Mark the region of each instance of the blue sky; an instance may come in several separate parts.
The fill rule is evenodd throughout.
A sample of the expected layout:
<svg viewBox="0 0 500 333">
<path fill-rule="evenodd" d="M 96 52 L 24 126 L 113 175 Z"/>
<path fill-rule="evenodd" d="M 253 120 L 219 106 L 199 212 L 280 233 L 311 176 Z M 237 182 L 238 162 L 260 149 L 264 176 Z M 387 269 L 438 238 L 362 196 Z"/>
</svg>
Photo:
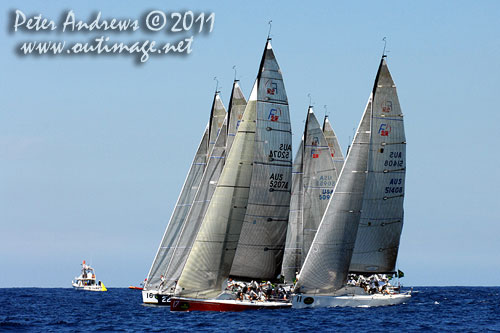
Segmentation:
<svg viewBox="0 0 500 333">
<path fill-rule="evenodd" d="M 255 78 L 268 30 L 267 22 L 272 19 L 273 46 L 284 77 L 291 111 L 295 151 L 301 136 L 310 93 L 319 118 L 323 118 L 325 104 L 329 114 L 344 151 L 361 116 L 373 83 L 383 47 L 382 37 L 388 37 L 388 64 L 397 86 L 405 121 L 408 145 L 405 219 L 398 265 L 405 273 L 405 285 L 500 285 L 499 215 L 494 209 L 500 205 L 498 193 L 500 160 L 497 146 L 500 142 L 497 91 L 500 84 L 500 1 L 424 1 L 290 2 L 180 1 L 114 1 L 62 2 L 14 1 L 0 3 L 2 51 L 0 89 L 0 287 L 69 287 L 84 258 L 95 266 L 98 276 L 107 286 L 120 287 L 141 282 L 147 274 L 208 118 L 217 75 L 226 107 L 236 64 L 243 91 L 248 95 Z M 132 34 L 98 32 L 65 34 L 8 32 L 12 8 L 58 20 L 62 13 L 72 8 L 78 17 L 85 20 L 95 11 L 102 11 L 103 17 L 128 17 L 137 19 L 154 8 L 168 12 L 184 10 L 216 12 L 214 32 L 195 36 L 191 55 L 155 57 L 138 66 L 130 56 L 18 57 L 13 48 L 25 40 L 84 40 L 105 35 L 121 41 L 150 38 L 170 42 L 180 36 L 164 33 L 144 34 L 139 30 Z"/>
</svg>

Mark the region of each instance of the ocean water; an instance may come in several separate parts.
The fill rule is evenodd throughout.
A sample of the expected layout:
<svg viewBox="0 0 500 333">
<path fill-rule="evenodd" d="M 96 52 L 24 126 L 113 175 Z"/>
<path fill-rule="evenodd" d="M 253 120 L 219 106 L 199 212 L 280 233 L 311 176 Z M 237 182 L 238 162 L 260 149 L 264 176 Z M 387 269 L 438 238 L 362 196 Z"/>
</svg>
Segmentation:
<svg viewBox="0 0 500 333">
<path fill-rule="evenodd" d="M 0 289 L 0 331 L 118 331 L 179 332 L 202 331 L 228 332 L 301 332 L 336 331 L 358 332 L 363 331 L 384 332 L 401 331 L 500 331 L 500 287 L 416 287 L 410 303 L 401 305 L 375 308 L 328 308 L 320 309 L 251 311 L 236 313 L 193 312 L 189 313 L 171 313 L 167 307 L 143 306 L 140 291 L 118 288 L 111 288 L 105 293 L 77 291 L 67 288 L 18 288 Z"/>
</svg>

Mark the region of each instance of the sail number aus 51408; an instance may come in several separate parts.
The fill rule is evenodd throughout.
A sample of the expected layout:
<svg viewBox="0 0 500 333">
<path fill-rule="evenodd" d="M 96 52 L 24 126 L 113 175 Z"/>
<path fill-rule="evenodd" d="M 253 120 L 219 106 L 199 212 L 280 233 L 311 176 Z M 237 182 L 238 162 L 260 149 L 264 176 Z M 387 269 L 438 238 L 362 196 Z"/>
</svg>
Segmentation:
<svg viewBox="0 0 500 333">
<path fill-rule="evenodd" d="M 404 161 L 402 160 L 385 160 L 384 165 L 386 167 L 403 167 Z"/>
<path fill-rule="evenodd" d="M 391 186 L 385 187 L 385 194 L 396 193 L 403 193 L 403 187 L 401 186 L 396 186 L 398 185 L 402 185 L 403 183 L 403 179 L 401 178 L 391 178 L 389 185 Z"/>
<path fill-rule="evenodd" d="M 390 152 L 389 157 L 390 158 L 384 161 L 384 166 L 387 167 L 403 167 L 404 163 L 404 160 L 402 152 Z"/>
</svg>

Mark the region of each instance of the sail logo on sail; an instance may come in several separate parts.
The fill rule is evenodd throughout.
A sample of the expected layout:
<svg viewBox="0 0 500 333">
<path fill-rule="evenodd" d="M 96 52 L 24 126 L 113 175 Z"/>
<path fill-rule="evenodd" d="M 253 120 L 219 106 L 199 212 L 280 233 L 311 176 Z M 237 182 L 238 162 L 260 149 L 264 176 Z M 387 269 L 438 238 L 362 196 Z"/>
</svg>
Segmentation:
<svg viewBox="0 0 500 333">
<path fill-rule="evenodd" d="M 391 131 L 391 126 L 387 124 L 381 124 L 378 133 L 382 136 L 389 136 L 389 134 Z"/>
<path fill-rule="evenodd" d="M 386 101 L 382 103 L 382 112 L 389 113 L 392 111 L 392 101 Z"/>
<path fill-rule="evenodd" d="M 274 95 L 276 94 L 278 89 L 277 88 L 277 83 L 276 83 L 271 80 L 267 80 L 265 84 L 266 90 L 268 95 Z"/>
<path fill-rule="evenodd" d="M 317 137 L 313 137 L 311 144 L 313 146 L 318 146 L 319 144 L 319 138 Z"/>
<path fill-rule="evenodd" d="M 238 129 L 242 119 L 243 115 L 241 114 L 239 114 L 238 117 L 238 119 L 236 123 L 236 129 Z"/>
<path fill-rule="evenodd" d="M 273 122 L 277 122 L 282 113 L 280 108 L 279 107 L 277 108 L 272 108 L 269 113 L 268 120 L 272 121 Z"/>
<path fill-rule="evenodd" d="M 314 159 L 319 158 L 321 151 L 317 149 L 311 149 L 311 157 Z"/>
</svg>

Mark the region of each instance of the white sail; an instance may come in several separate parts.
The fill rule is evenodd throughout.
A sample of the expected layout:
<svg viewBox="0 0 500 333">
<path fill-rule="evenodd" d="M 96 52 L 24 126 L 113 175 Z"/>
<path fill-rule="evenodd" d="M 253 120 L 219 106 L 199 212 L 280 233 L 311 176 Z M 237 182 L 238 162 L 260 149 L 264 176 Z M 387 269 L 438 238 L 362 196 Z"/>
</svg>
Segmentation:
<svg viewBox="0 0 500 333">
<path fill-rule="evenodd" d="M 162 239 L 154 259 L 144 286 L 144 290 L 149 290 L 158 289 L 161 282 L 161 278 L 170 260 L 173 248 L 177 240 L 185 218 L 187 216 L 203 174 L 206 164 L 208 149 L 208 124 L 205 131 L 194 158 L 180 194 L 173 212 Z"/>
<path fill-rule="evenodd" d="M 278 233 L 283 248 L 289 204 L 289 191 L 291 171 L 291 157 L 284 154 L 291 150 L 291 136 L 288 109 L 286 98 L 280 72 L 268 39 L 259 70 L 259 73 L 251 94 L 220 179 L 177 285 L 176 295 L 200 298 L 210 298 L 216 296 L 223 288 L 222 284 L 228 277 L 235 261 L 237 249 L 241 240 L 240 235 L 245 228 L 243 225 L 249 208 L 258 204 L 280 203 L 283 207 L 274 207 L 274 214 L 269 214 L 269 207 L 264 207 L 265 223 L 285 229 Z M 273 264 L 280 263 L 280 258 L 275 257 Z M 282 152 L 277 156 L 269 156 L 274 152 Z M 265 248 L 260 251 L 265 252 L 275 249 Z M 286 210 L 286 215 L 282 216 L 282 210 Z M 269 235 L 266 235 L 264 241 L 268 241 Z M 251 230 L 258 234 L 260 230 Z"/>
<path fill-rule="evenodd" d="M 214 146 L 194 200 L 191 207 L 174 248 L 172 256 L 164 274 L 164 282 L 161 289 L 161 293 L 174 294 L 175 285 L 180 276 L 194 242 L 197 234 L 215 190 L 224 166 L 226 151 L 226 121 L 224 121 Z"/>
<path fill-rule="evenodd" d="M 210 155 L 212 151 L 213 147 L 221 129 L 226 117 L 226 110 L 220 97 L 218 92 L 216 92 L 214 98 L 213 104 L 212 106 L 210 119 L 211 119 L 209 130 L 209 143 L 208 154 Z"/>
<path fill-rule="evenodd" d="M 291 186 L 292 158 L 291 129 L 288 102 L 281 72 L 269 40 L 268 40 L 261 63 L 257 81 L 257 90 L 252 92 L 255 102 L 257 121 L 255 139 L 255 151 L 250 192 L 246 213 L 231 272 L 232 276 L 260 279 L 272 279 L 277 277 L 281 270 L 289 211 Z"/>
<path fill-rule="evenodd" d="M 184 266 L 208 207 L 214 193 L 225 163 L 225 158 L 233 142 L 237 128 L 241 120 L 246 105 L 246 101 L 236 80 L 233 85 L 227 117 L 225 120 L 217 138 L 206 168 L 198 191 L 184 225 L 180 236 L 175 247 L 174 253 L 164 275 L 165 279 L 162 289 L 163 293 L 173 294 L 176 282 L 179 278 Z M 229 119 L 229 126 L 226 125 Z"/>
<path fill-rule="evenodd" d="M 237 80 L 234 80 L 233 87 L 230 100 L 228 115 L 228 124 L 227 131 L 228 129 L 227 138 L 227 142 L 226 146 L 228 152 L 231 148 L 238 128 L 244 113 L 246 106 L 247 102 Z"/>
<path fill-rule="evenodd" d="M 403 223 L 403 207 L 406 165 L 406 141 L 402 114 L 395 85 L 389 71 L 384 57 L 380 64 L 374 88 L 374 97 L 371 130 L 372 134 L 368 164 L 368 171 L 361 218 L 349 271 L 363 273 L 385 273 L 394 271 Z"/>
<path fill-rule="evenodd" d="M 303 223 L 302 219 L 303 195 L 303 184 L 302 180 L 303 172 L 303 162 L 304 136 L 303 136 L 293 163 L 292 174 L 292 185 L 288 226 L 287 230 L 284 254 L 282 268 L 282 274 L 284 277 L 286 283 L 293 283 L 297 273 L 301 267 L 303 259 L 302 256 L 306 254 L 306 253 L 302 251 L 303 243 Z"/>
<path fill-rule="evenodd" d="M 210 298 L 216 296 L 222 289 L 221 284 L 229 274 L 233 260 L 247 206 L 252 175 L 252 168 L 255 146 L 256 108 L 256 99 L 251 97 L 246 108 L 231 149 L 227 157 L 224 168 L 192 248 L 178 282 L 176 290 L 176 294 L 184 296 L 200 298 Z M 256 96 L 257 81 L 251 94 Z"/>
<path fill-rule="evenodd" d="M 329 146 L 318 121 L 311 107 L 310 106 L 306 120 L 304 153 L 303 158 L 303 206 L 302 210 L 303 216 L 303 238 L 302 253 L 307 254 L 317 231 L 322 218 L 331 196 L 340 171 L 336 169 L 331 154 Z M 305 255 L 302 259 L 302 264 L 305 259 Z"/>
<path fill-rule="evenodd" d="M 333 293 L 345 284 L 360 217 L 366 178 L 370 130 L 372 95 L 369 100 L 340 175 L 329 203 L 299 275 L 295 290 L 303 293 L 328 295 Z"/>
<path fill-rule="evenodd" d="M 321 129 L 311 107 L 308 112 L 304 134 L 307 142 L 306 147 L 301 141 L 301 149 L 298 153 L 294 163 L 292 193 L 289 222 L 282 271 L 287 283 L 293 282 L 305 259 L 329 200 L 343 165 L 344 159 L 334 131 L 326 115 L 323 125 L 323 129 Z"/>
<path fill-rule="evenodd" d="M 150 269 L 144 288 L 144 290 L 158 290 L 162 281 L 161 277 L 165 272 L 169 263 L 171 262 L 172 256 L 175 246 L 179 239 L 180 233 L 185 222 L 198 189 L 206 167 L 208 159 L 216 139 L 224 120 L 226 112 L 218 93 L 216 91 L 212 105 L 210 119 L 187 176 L 173 212 L 170 219 Z"/>
<path fill-rule="evenodd" d="M 329 120 L 328 116 L 325 116 L 323 126 L 323 132 L 328 143 L 333 161 L 338 174 L 339 175 L 344 163 L 344 156 L 342 152 L 341 147 L 338 141 L 338 139 Z"/>
</svg>

